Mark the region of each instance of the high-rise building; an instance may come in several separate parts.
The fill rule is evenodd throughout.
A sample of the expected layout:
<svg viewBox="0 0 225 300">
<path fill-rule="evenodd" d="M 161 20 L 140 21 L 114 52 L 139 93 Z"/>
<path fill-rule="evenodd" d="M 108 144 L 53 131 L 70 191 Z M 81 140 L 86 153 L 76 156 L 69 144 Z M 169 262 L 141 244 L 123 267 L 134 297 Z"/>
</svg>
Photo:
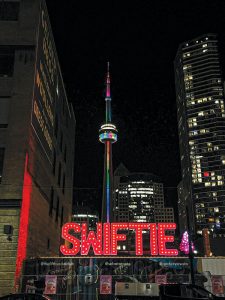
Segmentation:
<svg viewBox="0 0 225 300">
<path fill-rule="evenodd" d="M 182 181 L 179 185 L 178 190 L 178 194 L 179 198 L 178 202 L 181 231 L 185 229 L 187 210 L 188 208 L 190 225 L 192 229 L 196 233 L 201 233 L 204 228 L 208 228 L 214 234 L 223 232 L 225 229 L 225 187 L 224 183 L 225 169 L 225 122 L 224 95 L 219 56 L 217 35 L 213 34 L 206 34 L 204 35 L 179 45 L 174 64 L 175 70 L 176 93 L 177 105 L 178 126 L 182 177 Z"/>
<path fill-rule="evenodd" d="M 43 0 L 0 1 L 0 8 L 0 295 L 13 292 L 18 282 L 24 258 L 31 257 L 59 255 L 61 228 L 63 223 L 70 220 L 72 214 L 74 143 L 75 119 L 73 110 L 67 99 L 45 3 Z"/>
<path fill-rule="evenodd" d="M 120 164 L 114 173 L 114 221 L 123 222 L 174 222 L 174 213 L 173 208 L 165 207 L 164 202 L 164 198 L 163 185 L 159 178 L 153 174 L 147 173 L 131 173 L 127 170 L 123 164 Z"/>
<path fill-rule="evenodd" d="M 121 163 L 114 172 L 114 191 L 113 195 L 114 197 L 113 222 L 136 222 L 147 223 L 170 222 L 174 222 L 174 212 L 173 208 L 165 207 L 164 204 L 164 199 L 163 184 L 157 176 L 149 173 L 132 173 Z M 118 249 L 132 253 L 134 251 L 135 237 L 133 233 L 130 231 L 127 235 L 127 240 L 119 245 Z M 149 245 L 149 234 L 147 231 L 143 233 L 143 247 L 144 251 L 148 251 Z"/>
<path fill-rule="evenodd" d="M 77 205 L 79 206 L 74 207 L 75 212 L 74 210 L 72 217 L 72 221 L 79 224 L 86 223 L 88 227 L 89 230 L 96 230 L 96 224 L 99 220 L 99 215 L 97 211 L 93 209 L 89 206 Z"/>
<path fill-rule="evenodd" d="M 103 188 L 102 205 L 102 213 L 101 218 L 102 222 L 110 222 L 112 218 L 112 209 L 113 211 L 112 204 L 113 181 L 112 160 L 112 144 L 117 141 L 117 131 L 116 126 L 112 123 L 111 102 L 110 79 L 109 66 L 109 62 L 108 64 L 107 76 L 106 83 L 106 91 L 105 104 L 106 102 L 105 111 L 105 123 L 100 127 L 99 134 L 99 141 L 105 144 L 104 170 Z"/>
</svg>

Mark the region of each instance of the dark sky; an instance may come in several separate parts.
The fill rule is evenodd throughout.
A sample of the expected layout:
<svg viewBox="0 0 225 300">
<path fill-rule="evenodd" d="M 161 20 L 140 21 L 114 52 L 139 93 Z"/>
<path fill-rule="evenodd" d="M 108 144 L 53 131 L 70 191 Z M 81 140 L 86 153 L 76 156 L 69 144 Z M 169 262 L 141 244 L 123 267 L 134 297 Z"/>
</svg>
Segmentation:
<svg viewBox="0 0 225 300">
<path fill-rule="evenodd" d="M 113 120 L 119 131 L 119 140 L 113 147 L 113 163 L 115 168 L 121 160 L 131 171 L 142 171 L 154 173 L 162 178 L 170 204 L 176 201 L 176 187 L 180 180 L 179 148 L 178 142 L 173 62 L 179 43 L 209 32 L 217 33 L 222 42 L 221 56 L 225 56 L 225 47 L 222 43 L 225 39 L 225 0 L 197 0 L 193 1 L 175 0 L 144 0 L 128 1 L 124 0 L 104 1 L 81 1 L 69 0 L 63 1 L 47 0 L 47 4 L 60 63 L 69 100 L 73 103 L 77 122 L 76 133 L 75 181 L 75 187 L 101 188 L 103 172 L 103 145 L 98 142 L 98 129 L 104 118 L 104 84 L 107 59 L 111 64 L 112 88 L 112 102 Z"/>
</svg>

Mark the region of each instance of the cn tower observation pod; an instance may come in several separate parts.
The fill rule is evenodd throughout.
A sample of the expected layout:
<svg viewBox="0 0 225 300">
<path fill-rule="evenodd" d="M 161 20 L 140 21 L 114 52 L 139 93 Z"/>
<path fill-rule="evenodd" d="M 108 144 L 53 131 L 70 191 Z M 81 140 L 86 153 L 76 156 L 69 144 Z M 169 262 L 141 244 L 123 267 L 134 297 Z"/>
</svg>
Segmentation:
<svg viewBox="0 0 225 300">
<path fill-rule="evenodd" d="M 117 130 L 115 125 L 111 123 L 106 123 L 101 126 L 99 132 L 99 141 L 103 143 L 106 143 L 108 141 L 112 143 L 115 143 L 117 140 Z"/>
</svg>

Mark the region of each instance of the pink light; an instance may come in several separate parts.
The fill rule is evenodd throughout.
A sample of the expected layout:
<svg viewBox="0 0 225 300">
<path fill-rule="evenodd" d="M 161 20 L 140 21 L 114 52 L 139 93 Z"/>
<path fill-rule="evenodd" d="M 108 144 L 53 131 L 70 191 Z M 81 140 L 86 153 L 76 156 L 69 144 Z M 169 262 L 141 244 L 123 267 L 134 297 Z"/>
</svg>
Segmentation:
<svg viewBox="0 0 225 300">
<path fill-rule="evenodd" d="M 176 229 L 176 223 L 102 223 L 96 223 L 97 227 L 96 232 L 92 231 L 87 232 L 87 224 L 83 222 L 82 227 L 76 223 L 66 223 L 62 229 L 62 237 L 68 242 L 72 244 L 72 248 L 68 247 L 68 243 L 61 246 L 60 250 L 63 255 L 76 255 L 81 250 L 81 255 L 88 255 L 91 246 L 95 255 L 117 255 L 117 243 L 120 241 L 126 241 L 127 230 L 135 230 L 136 244 L 135 254 L 140 256 L 143 255 L 143 248 L 142 231 L 147 229 L 150 233 L 150 237 L 149 254 L 153 255 L 178 256 L 178 249 L 170 249 L 166 248 L 166 244 L 174 241 L 174 236 L 166 235 L 165 230 L 172 230 Z M 69 233 L 71 229 L 76 233 L 81 233 L 76 237 Z M 118 231 L 122 231 L 122 233 L 118 233 Z"/>
<path fill-rule="evenodd" d="M 187 231 L 185 231 L 182 236 L 182 239 L 180 244 L 179 249 L 186 254 L 189 254 L 190 247 L 189 246 L 189 236 Z M 193 252 L 195 248 L 194 249 L 194 245 L 192 241 L 191 244 L 191 248 Z"/>
</svg>

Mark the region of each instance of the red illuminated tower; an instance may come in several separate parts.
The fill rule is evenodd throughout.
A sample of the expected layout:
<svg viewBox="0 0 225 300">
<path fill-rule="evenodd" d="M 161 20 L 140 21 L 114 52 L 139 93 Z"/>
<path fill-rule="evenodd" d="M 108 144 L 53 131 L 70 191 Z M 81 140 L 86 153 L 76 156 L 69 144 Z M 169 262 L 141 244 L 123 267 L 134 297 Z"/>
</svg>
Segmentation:
<svg viewBox="0 0 225 300">
<path fill-rule="evenodd" d="M 117 131 L 116 126 L 112 123 L 111 112 L 111 99 L 110 84 L 109 61 L 108 63 L 106 83 L 106 95 L 105 99 L 106 107 L 105 123 L 100 127 L 99 134 L 99 141 L 105 144 L 104 172 L 103 186 L 102 209 L 102 217 L 101 215 L 102 222 L 110 222 L 112 218 L 112 183 L 113 179 L 112 164 L 112 144 L 117 141 Z"/>
</svg>

